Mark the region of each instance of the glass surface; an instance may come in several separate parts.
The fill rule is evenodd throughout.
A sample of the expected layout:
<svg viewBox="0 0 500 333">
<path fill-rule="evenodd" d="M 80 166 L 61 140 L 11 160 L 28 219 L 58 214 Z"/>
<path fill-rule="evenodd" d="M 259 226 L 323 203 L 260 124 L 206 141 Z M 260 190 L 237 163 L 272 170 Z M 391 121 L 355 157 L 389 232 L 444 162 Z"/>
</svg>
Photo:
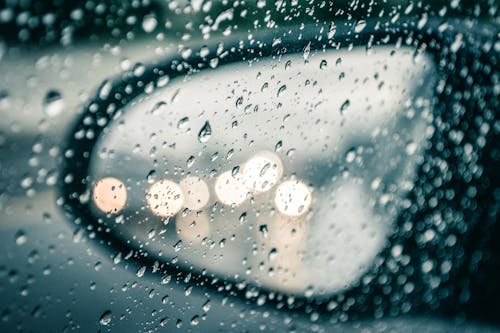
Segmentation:
<svg viewBox="0 0 500 333">
<path fill-rule="evenodd" d="M 0 332 L 495 332 L 500 332 L 500 259 L 499 186 L 499 28 L 498 3 L 488 0 L 376 1 L 292 1 L 128 0 L 24 1 L 9 0 L 0 4 Z"/>
<path fill-rule="evenodd" d="M 413 184 L 417 165 L 422 159 L 422 148 L 430 137 L 429 126 L 432 119 L 432 100 L 435 77 L 433 62 L 424 55 L 416 62 L 410 48 L 377 47 L 367 54 L 364 48 L 342 51 L 313 52 L 305 59 L 303 53 L 256 61 L 249 65 L 237 63 L 179 78 L 149 94 L 134 99 L 106 129 L 91 157 L 89 192 L 96 181 L 108 177 L 115 177 L 125 182 L 129 199 L 123 210 L 109 217 L 95 204 L 95 217 L 105 219 L 112 231 L 133 247 L 145 250 L 162 261 L 175 260 L 177 265 L 229 279 L 244 279 L 249 283 L 292 294 L 322 296 L 347 289 L 374 265 L 375 258 L 388 243 L 388 236 Z"/>
</svg>

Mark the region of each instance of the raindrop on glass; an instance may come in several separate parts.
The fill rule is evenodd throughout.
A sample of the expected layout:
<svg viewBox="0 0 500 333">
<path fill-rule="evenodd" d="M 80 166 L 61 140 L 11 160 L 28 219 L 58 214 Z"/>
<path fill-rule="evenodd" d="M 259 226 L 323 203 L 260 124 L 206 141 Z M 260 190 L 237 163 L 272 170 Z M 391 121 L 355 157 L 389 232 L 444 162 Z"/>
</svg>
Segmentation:
<svg viewBox="0 0 500 333">
<path fill-rule="evenodd" d="M 106 310 L 101 316 L 99 321 L 101 325 L 102 325 L 106 326 L 110 324 L 112 318 L 112 314 L 110 310 Z"/>
<path fill-rule="evenodd" d="M 59 115 L 63 110 L 64 106 L 64 102 L 62 96 L 62 95 L 59 91 L 55 90 L 52 90 L 48 91 L 44 98 L 43 103 L 43 109 L 45 114 L 49 117 L 55 117 Z"/>
<path fill-rule="evenodd" d="M 15 241 L 17 245 L 22 245 L 26 243 L 27 241 L 27 236 L 25 232 L 26 231 L 20 230 L 19 229 L 15 235 Z"/>
<path fill-rule="evenodd" d="M 183 129 L 187 127 L 185 126 L 187 126 L 189 122 L 189 118 L 188 117 L 184 117 L 182 118 L 178 121 L 177 128 L 179 129 Z"/>
<path fill-rule="evenodd" d="M 311 48 L 311 43 L 309 42 L 304 48 L 303 52 L 303 56 L 304 60 L 308 60 L 310 54 Z"/>
<path fill-rule="evenodd" d="M 359 33 L 365 29 L 366 25 L 366 21 L 364 20 L 359 20 L 356 25 L 354 31 L 357 33 Z"/>
<path fill-rule="evenodd" d="M 350 106 L 350 100 L 346 99 L 348 100 L 345 100 L 343 104 L 341 105 L 340 109 L 340 113 L 343 114 L 346 109 Z"/>
<path fill-rule="evenodd" d="M 145 15 L 142 22 L 142 27 L 145 32 L 149 33 L 153 31 L 156 27 L 158 23 L 158 22 L 155 16 L 151 15 Z"/>
<path fill-rule="evenodd" d="M 198 134 L 198 138 L 199 142 L 204 143 L 208 142 L 212 135 L 212 130 L 209 122 L 207 120 L 200 130 Z"/>
</svg>

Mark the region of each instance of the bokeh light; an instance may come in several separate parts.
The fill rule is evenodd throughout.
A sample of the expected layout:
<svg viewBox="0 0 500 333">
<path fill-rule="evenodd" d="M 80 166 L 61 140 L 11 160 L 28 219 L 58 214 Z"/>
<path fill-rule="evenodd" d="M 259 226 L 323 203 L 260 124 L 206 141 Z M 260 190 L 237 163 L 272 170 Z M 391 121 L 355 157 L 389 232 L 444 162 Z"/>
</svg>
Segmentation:
<svg viewBox="0 0 500 333">
<path fill-rule="evenodd" d="M 163 217 L 170 217 L 175 215 L 182 209 L 184 202 L 184 197 L 180 186 L 176 183 L 170 180 L 160 180 L 151 185 L 151 186 L 148 190 L 146 196 L 148 206 L 154 214 Z"/>
<path fill-rule="evenodd" d="M 93 190 L 93 202 L 98 209 L 107 214 L 113 213 L 115 214 L 121 211 L 124 207 L 127 201 L 127 190 L 125 184 L 120 180 L 116 178 L 112 177 L 109 177 L 98 180 L 95 184 Z"/>
<path fill-rule="evenodd" d="M 311 205 L 312 199 L 312 193 L 308 186 L 299 180 L 289 180 L 280 184 L 276 190 L 275 199 L 275 205 L 279 212 L 285 215 L 292 216 L 299 216 L 307 212 Z"/>
</svg>

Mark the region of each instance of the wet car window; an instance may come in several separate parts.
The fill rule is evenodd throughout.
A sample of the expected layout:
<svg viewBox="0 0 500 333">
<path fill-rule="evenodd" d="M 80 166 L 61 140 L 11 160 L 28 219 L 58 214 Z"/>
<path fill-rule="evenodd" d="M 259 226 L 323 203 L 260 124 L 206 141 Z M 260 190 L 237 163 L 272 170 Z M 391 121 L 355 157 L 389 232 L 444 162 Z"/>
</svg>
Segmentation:
<svg viewBox="0 0 500 333">
<path fill-rule="evenodd" d="M 381 206 L 394 206 L 390 211 L 378 207 L 380 183 L 388 187 L 412 183 L 430 115 L 432 63 L 424 59 L 415 66 L 411 50 L 402 50 L 391 56 L 392 48 L 382 48 L 368 55 L 363 49 L 348 52 L 334 51 L 309 55 L 305 61 L 303 53 L 254 63 L 250 67 L 237 64 L 205 73 L 194 74 L 187 80 L 173 81 L 152 94 L 134 101 L 110 126 L 93 152 L 90 176 L 97 181 L 112 176 L 127 182 L 122 187 L 128 195 L 127 200 L 119 194 L 110 207 L 99 206 L 98 197 L 93 198 L 99 211 L 119 213 L 110 220 L 123 219 L 117 228 L 125 239 L 168 257 L 178 257 L 179 264 L 197 265 L 198 269 L 224 276 L 244 276 L 266 287 L 296 293 L 330 294 L 334 291 L 345 289 L 355 282 L 384 246 L 392 223 L 409 188 L 391 192 Z M 392 158 L 393 167 L 381 162 Z M 393 136 L 400 134 L 399 141 L 394 144 Z M 332 233 L 326 240 L 325 233 Z"/>
<path fill-rule="evenodd" d="M 81 2 L 70 5 L 55 3 L 7 3 L 0 10 L 0 110 L 3 120 L 0 127 L 0 210 L 2 215 L 0 269 L 1 331 L 327 331 L 333 328 L 345 331 L 498 331 L 500 265 L 498 254 L 498 143 L 498 6 L 493 2 L 338 3 L 295 1 L 220 2 L 200 1 L 156 2 Z"/>
</svg>

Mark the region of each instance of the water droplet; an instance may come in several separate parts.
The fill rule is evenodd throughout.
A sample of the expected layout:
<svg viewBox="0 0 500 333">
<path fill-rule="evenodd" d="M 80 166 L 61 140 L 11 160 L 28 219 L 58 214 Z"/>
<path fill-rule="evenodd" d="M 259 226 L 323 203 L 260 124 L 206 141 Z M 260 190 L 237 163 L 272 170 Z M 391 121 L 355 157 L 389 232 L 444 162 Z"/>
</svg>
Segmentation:
<svg viewBox="0 0 500 333">
<path fill-rule="evenodd" d="M 141 277 L 144 276 L 146 270 L 146 266 L 142 266 L 142 267 L 138 269 L 137 274 L 136 272 L 137 277 Z"/>
<path fill-rule="evenodd" d="M 185 47 L 183 50 L 182 48 L 181 55 L 183 59 L 188 59 L 192 54 L 193 50 L 191 48 Z"/>
<path fill-rule="evenodd" d="M 156 231 L 154 228 L 150 230 L 147 235 L 148 239 L 153 239 L 156 235 Z"/>
<path fill-rule="evenodd" d="M 112 87 L 112 85 L 110 81 L 106 80 L 101 85 L 99 89 L 99 98 L 102 100 L 107 99 L 111 91 Z"/>
<path fill-rule="evenodd" d="M 28 262 L 31 264 L 35 263 L 39 258 L 39 252 L 37 250 L 33 250 L 32 253 L 31 251 L 28 257 Z"/>
<path fill-rule="evenodd" d="M 227 154 L 226 156 L 226 160 L 230 160 L 234 153 L 234 149 L 230 149 Z"/>
<path fill-rule="evenodd" d="M 308 286 L 305 292 L 304 293 L 305 297 L 309 298 L 313 296 L 314 294 L 314 287 L 312 286 Z"/>
<path fill-rule="evenodd" d="M 168 323 L 169 319 L 168 317 L 165 317 L 161 319 L 160 322 L 160 326 L 164 327 Z"/>
<path fill-rule="evenodd" d="M 112 312 L 110 310 L 106 310 L 101 316 L 99 321 L 101 325 L 106 326 L 110 324 L 112 317 Z"/>
<path fill-rule="evenodd" d="M 191 325 L 194 326 L 198 325 L 199 323 L 199 317 L 198 315 L 194 315 L 191 319 Z"/>
<path fill-rule="evenodd" d="M 166 86 L 170 80 L 170 77 L 167 75 L 161 76 L 163 77 L 158 78 L 157 83 L 157 87 L 161 88 L 162 87 Z"/>
<path fill-rule="evenodd" d="M 187 160 L 186 163 L 188 169 L 189 167 L 190 169 L 191 165 L 192 167 L 195 161 L 195 156 L 191 155 Z"/>
<path fill-rule="evenodd" d="M 271 261 L 275 259 L 278 253 L 277 249 L 275 248 L 273 248 L 269 251 L 268 256 L 269 261 Z"/>
<path fill-rule="evenodd" d="M 50 275 L 51 273 L 51 269 L 52 269 L 50 265 L 49 266 L 45 266 L 42 271 L 42 274 L 46 276 Z"/>
<path fill-rule="evenodd" d="M 210 300 L 208 300 L 202 305 L 202 309 L 204 312 L 208 312 L 210 310 L 211 306 Z"/>
<path fill-rule="evenodd" d="M 336 26 L 333 22 L 331 23 L 330 24 L 328 34 L 328 39 L 329 39 L 333 38 L 336 32 Z"/>
<path fill-rule="evenodd" d="M 209 55 L 210 51 L 210 50 L 207 46 L 203 46 L 202 48 L 201 46 L 199 53 L 200 57 L 204 58 Z"/>
<path fill-rule="evenodd" d="M 10 105 L 10 96 L 7 90 L 0 90 L 0 110 L 6 110 Z"/>
<path fill-rule="evenodd" d="M 265 164 L 261 169 L 259 173 L 260 178 L 261 177 L 264 177 L 266 173 L 270 168 L 271 167 L 271 163 L 269 162 Z"/>
<path fill-rule="evenodd" d="M 327 68 L 327 62 L 326 60 L 322 60 L 320 64 L 320 69 L 324 69 Z"/>
<path fill-rule="evenodd" d="M 155 16 L 153 15 L 145 15 L 142 22 L 142 27 L 145 32 L 149 33 L 153 31 L 156 27 L 158 23 L 158 22 Z"/>
<path fill-rule="evenodd" d="M 37 318 L 41 317 L 42 313 L 42 306 L 40 305 L 38 305 L 34 307 L 31 313 L 31 315 L 36 318 Z"/>
<path fill-rule="evenodd" d="M 346 99 L 342 105 L 341 105 L 340 109 L 340 113 L 343 114 L 343 113 L 350 105 L 350 101 L 348 98 L 347 101 Z"/>
<path fill-rule="evenodd" d="M 198 134 L 198 138 L 199 142 L 204 143 L 208 142 L 212 135 L 212 130 L 209 122 L 207 120 L 200 130 Z"/>
<path fill-rule="evenodd" d="M 352 163 L 354 160 L 356 156 L 355 148 L 352 148 L 347 151 L 345 159 L 347 163 Z"/>
<path fill-rule="evenodd" d="M 234 167 L 233 166 L 231 173 L 232 176 L 235 177 L 237 176 L 240 170 L 240 166 L 239 165 Z"/>
<path fill-rule="evenodd" d="M 150 184 L 154 182 L 155 182 L 156 178 L 156 171 L 157 170 L 153 169 L 149 171 L 146 178 L 148 183 Z"/>
<path fill-rule="evenodd" d="M 219 246 L 220 248 L 224 248 L 225 246 L 226 240 L 224 237 L 221 241 L 220 239 Z"/>
<path fill-rule="evenodd" d="M 189 119 L 188 117 L 185 117 L 181 118 L 178 122 L 177 127 L 178 129 L 182 129 L 186 128 L 189 123 Z"/>
<path fill-rule="evenodd" d="M 16 234 L 15 235 L 15 241 L 17 245 L 22 245 L 26 243 L 27 241 L 27 236 L 24 230 L 18 230 Z"/>
<path fill-rule="evenodd" d="M 268 226 L 265 224 L 259 226 L 259 231 L 263 236 L 265 239 L 268 235 Z"/>
<path fill-rule="evenodd" d="M 311 42 L 310 42 L 304 47 L 303 52 L 303 56 L 304 60 L 308 60 L 309 56 L 310 56 L 311 48 Z"/>
<path fill-rule="evenodd" d="M 354 29 L 355 32 L 358 33 L 359 33 L 365 29 L 366 25 L 366 21 L 364 20 L 359 20 L 356 25 Z"/>
<path fill-rule="evenodd" d="M 286 91 L 287 87 L 286 85 L 281 85 L 283 86 L 280 86 L 277 93 L 277 97 L 278 97 L 283 93 Z"/>
<path fill-rule="evenodd" d="M 50 214 L 46 212 L 44 212 L 42 216 L 43 220 L 45 223 L 50 224 L 52 223 L 52 218 L 51 214 Z"/>
<path fill-rule="evenodd" d="M 82 228 L 78 228 L 78 229 L 74 231 L 72 239 L 73 239 L 73 242 L 78 243 L 83 239 L 85 232 L 86 231 Z"/>
<path fill-rule="evenodd" d="M 275 151 L 277 152 L 281 151 L 281 150 L 283 146 L 283 142 L 281 140 L 277 142 L 275 146 Z"/>
<path fill-rule="evenodd" d="M 428 20 L 428 16 L 425 12 L 420 19 L 417 24 L 417 28 L 420 29 L 422 29 L 426 24 Z"/>
<path fill-rule="evenodd" d="M 133 67 L 132 71 L 133 71 L 134 76 L 139 77 L 143 75 L 145 71 L 146 67 L 141 63 L 136 63 Z"/>
<path fill-rule="evenodd" d="M 99 261 L 95 263 L 94 268 L 97 272 L 98 271 L 102 268 L 102 263 Z"/>
<path fill-rule="evenodd" d="M 27 286 L 24 286 L 20 288 L 20 295 L 23 296 L 28 296 L 29 294 L 29 290 Z"/>
<path fill-rule="evenodd" d="M 375 177 L 377 178 L 374 178 L 370 185 L 372 190 L 375 190 L 379 189 L 380 185 L 381 185 L 382 181 L 380 177 Z"/>
<path fill-rule="evenodd" d="M 62 94 L 59 91 L 55 90 L 49 90 L 45 96 L 43 102 L 43 109 L 45 113 L 48 117 L 53 117 L 57 116 L 63 111 L 64 107 L 64 102 L 62 98 Z"/>
<path fill-rule="evenodd" d="M 236 101 L 235 105 L 238 109 L 241 105 L 243 105 L 244 100 L 243 96 L 240 96 Z"/>
<path fill-rule="evenodd" d="M 175 252 L 177 252 L 181 250 L 182 248 L 182 244 L 183 246 L 182 240 L 180 240 L 176 242 L 173 247 Z"/>
<path fill-rule="evenodd" d="M 214 58 L 210 60 L 210 67 L 212 68 L 216 68 L 218 65 L 219 60 L 218 58 Z"/>
<path fill-rule="evenodd" d="M 159 101 L 161 102 L 156 103 L 153 107 L 150 112 L 151 114 L 156 116 L 162 113 L 165 109 L 167 105 L 167 103 L 163 101 Z"/>
<path fill-rule="evenodd" d="M 120 263 L 122 259 L 122 255 L 121 252 L 118 252 L 113 258 L 113 260 L 114 264 L 118 264 Z"/>
<path fill-rule="evenodd" d="M 417 148 L 417 143 L 413 142 L 410 142 L 406 145 L 405 150 L 407 155 L 412 155 L 416 152 Z"/>
<path fill-rule="evenodd" d="M 455 37 L 455 38 L 454 42 L 450 45 L 450 48 L 451 52 L 455 53 L 462 47 L 463 43 L 463 35 L 460 33 L 458 33 Z"/>
<path fill-rule="evenodd" d="M 286 156 L 289 157 L 293 156 L 295 154 L 296 150 L 295 148 L 293 148 L 289 149 L 286 153 Z"/>
</svg>

